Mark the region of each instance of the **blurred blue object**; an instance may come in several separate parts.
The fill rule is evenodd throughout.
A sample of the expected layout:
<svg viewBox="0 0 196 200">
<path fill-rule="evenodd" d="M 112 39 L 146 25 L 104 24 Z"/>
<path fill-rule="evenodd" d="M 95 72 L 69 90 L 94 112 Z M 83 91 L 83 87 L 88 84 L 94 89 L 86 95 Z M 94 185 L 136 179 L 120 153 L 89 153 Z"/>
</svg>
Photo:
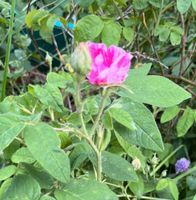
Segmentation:
<svg viewBox="0 0 196 200">
<path fill-rule="evenodd" d="M 58 20 L 55 22 L 55 26 L 58 27 L 63 27 L 63 25 L 60 20 Z"/>
<path fill-rule="evenodd" d="M 68 22 L 67 26 L 68 28 L 73 30 L 75 27 L 75 25 L 73 23 L 69 22 Z"/>
<path fill-rule="evenodd" d="M 59 28 L 62 28 L 63 26 L 62 22 L 59 20 L 58 19 L 55 23 L 55 26 Z M 67 28 L 72 29 L 72 31 L 75 27 L 75 25 L 73 23 L 69 22 L 67 24 Z"/>
</svg>

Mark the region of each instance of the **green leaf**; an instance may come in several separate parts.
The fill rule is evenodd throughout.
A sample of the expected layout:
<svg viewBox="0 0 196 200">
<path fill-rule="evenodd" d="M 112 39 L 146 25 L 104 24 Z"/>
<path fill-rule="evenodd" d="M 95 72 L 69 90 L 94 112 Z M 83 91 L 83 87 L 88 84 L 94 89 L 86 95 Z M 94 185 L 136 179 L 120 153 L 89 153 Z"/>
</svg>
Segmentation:
<svg viewBox="0 0 196 200">
<path fill-rule="evenodd" d="M 69 181 L 70 177 L 70 166 L 68 157 L 64 152 L 64 151 L 60 149 L 60 140 L 57 135 L 55 131 L 49 125 L 42 123 L 40 123 L 33 126 L 27 126 L 24 131 L 24 136 L 25 142 L 32 155 L 49 174 L 58 180 L 65 183 L 65 182 Z M 43 148 L 38 148 L 40 145 L 40 140 L 41 142 L 41 147 Z"/>
<path fill-rule="evenodd" d="M 59 112 L 63 112 L 62 111 L 64 107 L 62 95 L 59 89 L 53 85 L 49 84 L 47 84 L 43 87 L 42 87 L 39 85 L 32 86 L 33 89 L 36 97 L 45 105 L 49 107 L 47 108 L 52 108 Z"/>
<path fill-rule="evenodd" d="M 52 33 L 53 31 L 54 26 L 56 21 L 59 20 L 59 17 L 54 14 L 51 14 L 47 19 L 46 26 L 47 26 L 49 31 Z"/>
<path fill-rule="evenodd" d="M 149 3 L 155 7 L 160 8 L 161 8 L 162 2 L 162 0 L 148 0 Z"/>
<path fill-rule="evenodd" d="M 171 24 L 171 26 L 168 24 L 170 23 L 166 23 L 169 25 L 172 32 L 174 32 L 180 35 L 183 35 L 184 30 L 180 27 L 181 26 Z"/>
<path fill-rule="evenodd" d="M 9 10 L 10 8 L 11 10 L 11 6 L 10 3 L 4 1 L 0 1 L 0 8 L 5 8 Z"/>
<path fill-rule="evenodd" d="M 68 134 L 69 133 L 58 131 L 57 134 L 60 139 L 61 143 L 61 149 L 63 149 L 67 147 L 72 144 L 72 141 Z"/>
<path fill-rule="evenodd" d="M 130 78 L 130 79 L 135 77 L 136 76 L 144 76 L 148 74 L 151 68 L 152 64 L 153 63 L 144 63 L 140 65 L 139 66 L 138 68 L 130 69 L 128 77 Z"/>
<path fill-rule="evenodd" d="M 144 76 L 141 79 L 141 76 L 139 75 L 134 77 L 132 76 L 128 76 L 126 81 L 125 82 L 125 86 L 134 93 L 132 95 L 131 93 L 121 89 L 120 94 L 121 96 L 130 98 L 137 102 L 150 104 L 155 106 L 162 107 L 170 107 L 176 105 L 189 98 L 191 98 L 191 94 L 186 91 L 182 88 L 168 79 L 164 77 L 152 75 Z"/>
<path fill-rule="evenodd" d="M 97 99 L 97 97 L 95 96 L 90 96 L 86 98 L 85 101 L 85 105 L 87 110 L 90 115 L 96 115 L 98 113 L 99 109 L 99 105 Z"/>
<path fill-rule="evenodd" d="M 50 196 L 45 195 L 41 197 L 40 200 L 54 200 L 56 199 Z"/>
<path fill-rule="evenodd" d="M 50 15 L 43 16 L 43 18 L 38 19 L 38 23 L 40 26 L 40 35 L 44 41 L 45 40 L 47 42 L 52 43 L 52 38 L 54 25 L 57 20 L 59 20 L 59 17 L 54 14 L 50 14 Z"/>
<path fill-rule="evenodd" d="M 176 200 L 180 199 L 178 197 L 179 195 L 178 188 L 175 181 L 171 179 L 169 179 L 169 189 L 174 199 Z"/>
<path fill-rule="evenodd" d="M 192 6 L 194 10 L 195 12 L 196 10 L 196 0 L 192 0 Z"/>
<path fill-rule="evenodd" d="M 113 45 L 111 44 L 115 45 L 119 45 L 118 44 L 120 40 L 121 34 L 122 29 L 119 23 L 111 21 L 107 22 L 105 22 L 103 30 L 101 36 L 103 44 L 104 43 L 108 46 Z"/>
<path fill-rule="evenodd" d="M 104 135 L 101 145 L 100 150 L 103 151 L 105 150 L 110 143 L 112 134 L 110 130 L 111 129 L 107 129 Z"/>
<path fill-rule="evenodd" d="M 126 2 L 127 4 L 127 0 L 114 0 L 119 4 L 117 5 L 126 7 L 127 6 Z"/>
<path fill-rule="evenodd" d="M 179 118 L 176 129 L 177 129 L 177 133 L 178 137 L 181 137 L 185 135 L 193 124 L 195 119 L 194 120 L 195 111 L 188 107 L 187 107 L 184 112 L 182 116 Z"/>
<path fill-rule="evenodd" d="M 4 149 L 3 152 L 4 153 L 4 157 L 6 160 L 10 160 L 13 154 L 19 149 L 21 144 L 20 143 L 18 140 L 14 139 L 9 145 L 9 146 Z"/>
<path fill-rule="evenodd" d="M 16 170 L 17 169 L 15 165 L 11 165 L 4 167 L 0 169 L 0 181 L 1 181 L 5 180 L 10 177 L 14 174 L 15 174 Z"/>
<path fill-rule="evenodd" d="M 53 177 L 48 174 L 42 167 L 38 166 L 35 165 L 39 165 L 37 163 L 34 165 L 32 165 L 24 163 L 21 165 L 23 166 L 26 173 L 31 175 L 39 184 L 42 189 L 51 189 L 53 186 L 55 181 Z"/>
<path fill-rule="evenodd" d="M 116 130 L 115 132 L 115 135 L 118 141 L 121 146 L 129 156 L 133 159 L 139 158 L 138 159 L 140 160 L 141 164 L 141 168 L 144 169 L 145 167 L 146 160 L 144 156 L 140 150 L 139 148 L 134 145 L 130 145 L 127 141 L 122 138 L 119 133 L 118 134 Z"/>
<path fill-rule="evenodd" d="M 134 38 L 134 30 L 132 28 L 128 27 L 123 27 L 123 35 L 125 39 L 129 42 L 132 42 Z"/>
<path fill-rule="evenodd" d="M 127 99 L 121 99 L 121 103 L 123 104 L 124 109 L 128 110 L 133 120 L 133 127 L 135 127 L 135 129 L 133 130 L 129 130 L 120 126 L 115 125 L 115 129 L 127 142 L 131 144 L 138 145 L 145 148 L 157 151 L 161 151 L 165 148 L 164 147 L 162 140 L 161 135 L 151 112 L 142 104 L 130 101 L 127 97 Z"/>
<path fill-rule="evenodd" d="M 3 198 L 5 194 L 5 193 L 10 186 L 12 182 L 12 178 L 8 178 L 8 179 L 4 181 L 1 185 L 0 190 L 0 200 L 5 200 Z"/>
<path fill-rule="evenodd" d="M 3 100 L 5 101 L 0 102 L 0 114 L 7 113 L 7 112 L 11 112 L 20 114 L 20 109 L 18 105 L 16 104 L 17 103 L 12 101 L 8 98 L 10 97 L 7 97 Z"/>
<path fill-rule="evenodd" d="M 25 22 L 28 28 L 31 28 L 33 25 L 32 21 L 33 23 L 33 16 L 35 16 L 35 14 L 36 14 L 40 11 L 36 10 L 32 9 L 34 10 L 32 10 L 26 15 Z"/>
<path fill-rule="evenodd" d="M 75 39 L 79 42 L 84 41 L 92 41 L 102 32 L 104 25 L 104 24 L 100 17 L 99 17 L 95 15 L 88 15 L 79 20 L 76 25 L 74 32 Z"/>
<path fill-rule="evenodd" d="M 96 162 L 95 159 L 96 161 L 96 156 L 94 152 L 90 146 L 87 142 L 82 142 L 78 144 L 77 145 L 71 153 L 70 156 L 71 163 L 72 165 L 72 169 L 74 169 L 80 167 L 80 166 L 86 159 L 90 159 L 93 164 L 97 163 Z"/>
<path fill-rule="evenodd" d="M 41 24 L 42 26 L 42 21 L 48 18 L 49 16 L 49 12 L 46 10 L 40 9 L 36 11 L 38 12 L 33 15 L 33 20 L 32 18 L 33 22 L 32 20 L 33 25 L 32 27 L 34 30 L 34 25 L 36 27 L 38 25 L 40 29 Z"/>
<path fill-rule="evenodd" d="M 183 37 L 179 34 L 175 32 L 171 32 L 170 37 L 170 41 L 173 46 L 178 45 L 181 43 L 181 37 Z"/>
<path fill-rule="evenodd" d="M 8 147 L 9 144 L 14 140 L 16 136 L 20 134 L 20 132 L 24 129 L 25 125 L 22 121 L 21 122 L 20 116 L 13 115 L 8 113 L 4 114 L 1 114 L 0 117 L 0 151 L 1 151 L 7 147 Z"/>
<path fill-rule="evenodd" d="M 196 174 L 194 173 L 192 174 L 191 175 L 186 177 L 186 182 L 190 190 L 194 190 L 192 191 L 196 190 Z"/>
<path fill-rule="evenodd" d="M 163 25 L 158 26 L 155 30 L 155 34 L 154 32 L 155 36 L 159 36 L 159 40 L 162 42 L 168 41 L 167 40 L 170 34 L 171 30 L 167 27 Z"/>
<path fill-rule="evenodd" d="M 159 180 L 158 184 L 157 182 L 156 190 L 159 190 L 157 191 L 162 190 L 168 187 L 169 183 L 168 184 L 168 179 L 162 179 L 160 180 Z"/>
<path fill-rule="evenodd" d="M 86 8 L 90 6 L 95 0 L 74 0 L 74 2 L 78 4 L 80 6 L 84 8 Z"/>
<path fill-rule="evenodd" d="M 32 176 L 39 184 L 42 189 L 51 189 L 53 187 L 55 180 L 50 174 L 49 174 L 37 163 L 33 165 L 24 163 L 21 165 L 25 168 L 23 168 L 25 172 L 26 173 Z"/>
<path fill-rule="evenodd" d="M 102 154 L 102 168 L 103 172 L 106 176 L 115 180 L 122 181 L 137 181 L 137 175 L 130 163 L 121 157 L 115 154 L 109 153 L 111 152 L 104 151 Z"/>
<path fill-rule="evenodd" d="M 103 124 L 106 129 L 108 129 L 112 130 L 113 128 L 113 123 L 112 118 L 109 112 L 110 111 L 106 111 L 105 113 L 104 111 L 103 120 Z"/>
<path fill-rule="evenodd" d="M 12 103 L 17 105 L 20 109 L 21 110 L 20 112 L 24 114 L 24 111 L 28 110 L 28 111 L 32 112 L 30 111 L 34 110 L 34 113 L 38 113 L 41 112 L 40 105 L 39 103 L 38 105 L 37 98 L 28 93 L 24 93 L 19 96 L 14 96 L 13 98 L 13 96 L 8 99 L 8 101 L 12 102 Z M 40 116 L 41 118 L 41 113 Z M 36 105 L 38 106 L 35 106 Z"/>
<path fill-rule="evenodd" d="M 15 177 L 14 177 L 12 181 L 11 180 L 11 185 L 9 186 L 7 190 L 4 194 L 2 200 L 39 200 L 41 192 L 40 189 L 40 187 L 36 180 L 29 176 L 25 175 L 19 175 Z"/>
<path fill-rule="evenodd" d="M 177 0 L 177 8 L 180 13 L 183 14 L 188 11 L 188 10 L 191 5 L 191 0 Z"/>
<path fill-rule="evenodd" d="M 67 120 L 68 123 L 70 123 L 76 127 L 76 126 L 80 126 L 81 124 L 80 118 L 78 113 L 76 112 L 72 112 L 69 116 Z M 91 120 L 91 116 L 89 114 L 85 114 L 84 112 L 84 122 L 86 123 L 90 121 Z"/>
<path fill-rule="evenodd" d="M 64 72 L 62 73 L 58 73 L 58 74 L 54 72 L 50 72 L 49 74 L 48 72 L 47 78 L 47 82 L 50 84 L 55 85 L 53 86 L 61 88 L 65 88 L 69 85 L 68 84 L 72 83 L 72 78 L 70 74 Z"/>
<path fill-rule="evenodd" d="M 161 191 L 159 190 L 163 190 L 167 188 L 168 188 L 170 192 L 175 200 L 178 200 L 179 193 L 178 190 L 176 183 L 174 180 L 168 178 L 166 179 L 161 179 L 158 183 L 156 187 L 156 190 Z"/>
<path fill-rule="evenodd" d="M 118 200 L 117 196 L 103 183 L 98 182 L 94 180 L 73 180 L 67 184 L 63 190 L 56 190 L 55 192 L 55 196 L 57 200 L 66 200 L 64 199 L 73 200 Z"/>
<path fill-rule="evenodd" d="M 30 152 L 26 147 L 23 147 L 19 149 L 12 155 L 11 159 L 13 163 L 19 163 L 23 162 L 31 164 L 31 163 L 35 162 L 35 160 Z"/>
<path fill-rule="evenodd" d="M 180 110 L 181 109 L 177 106 L 173 106 L 173 107 L 166 108 L 163 113 L 161 117 L 161 123 L 163 123 L 167 122 L 171 120 L 175 117 L 176 117 Z"/>
<path fill-rule="evenodd" d="M 145 9 L 148 5 L 148 0 L 133 0 L 133 8 L 137 10 L 140 10 Z"/>
<path fill-rule="evenodd" d="M 32 28 L 34 30 L 39 30 L 41 25 L 41 21 L 45 18 L 47 18 L 49 13 L 48 11 L 40 9 L 41 10 L 31 10 L 27 15 L 25 19 L 25 22 L 28 28 Z"/>
<path fill-rule="evenodd" d="M 134 129 L 132 127 L 132 118 L 128 112 L 122 109 L 124 108 L 119 104 L 115 104 L 109 108 L 109 112 L 111 117 L 124 126 L 130 129 Z"/>
<path fill-rule="evenodd" d="M 51 44 L 52 44 L 52 37 L 53 33 L 49 27 L 47 26 L 47 22 L 48 18 L 44 18 L 41 22 L 39 29 L 41 31 L 39 32 L 42 39 Z"/>
<path fill-rule="evenodd" d="M 140 176 L 138 176 L 138 181 L 136 182 L 129 182 L 129 187 L 132 192 L 139 198 L 144 194 L 144 182 L 142 177 Z"/>
</svg>

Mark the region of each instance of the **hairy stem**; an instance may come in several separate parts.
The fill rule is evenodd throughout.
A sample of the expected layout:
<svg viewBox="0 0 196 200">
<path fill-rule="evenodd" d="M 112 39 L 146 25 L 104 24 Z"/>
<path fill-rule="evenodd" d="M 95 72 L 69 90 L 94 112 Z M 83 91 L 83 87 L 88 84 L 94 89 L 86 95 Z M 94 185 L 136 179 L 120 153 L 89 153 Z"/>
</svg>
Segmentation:
<svg viewBox="0 0 196 200">
<path fill-rule="evenodd" d="M 97 165 L 96 171 L 97 175 L 97 181 L 100 181 L 101 183 L 102 179 L 102 163 L 101 156 L 102 158 L 101 153 L 102 152 L 98 150 L 98 149 L 91 138 L 90 137 L 86 137 L 86 138 L 88 142 L 91 146 L 95 152 L 96 153 Z"/>
<path fill-rule="evenodd" d="M 82 129 L 85 134 L 85 135 L 89 136 L 88 135 L 85 124 L 83 116 L 83 102 L 82 104 L 80 89 L 81 89 L 80 86 L 79 80 L 76 85 L 76 97 L 75 101 L 77 109 L 77 113 L 78 112 L 81 123 Z"/>
<path fill-rule="evenodd" d="M 97 174 L 97 181 L 101 181 L 102 179 L 102 168 L 101 153 L 98 149 L 94 142 L 88 133 L 86 127 L 83 116 L 83 104 L 81 98 L 80 88 L 80 84 L 78 80 L 76 87 L 77 92 L 76 93 L 76 97 L 75 101 L 76 105 L 80 120 L 82 128 L 82 130 L 84 134 L 84 136 L 94 151 L 96 155 L 97 161 L 96 176 Z"/>
<path fill-rule="evenodd" d="M 98 113 L 93 126 L 91 130 L 91 136 L 94 135 L 97 128 L 103 112 L 107 99 L 107 98 L 109 95 L 109 89 L 106 89 L 105 94 L 103 96 L 99 109 Z"/>
</svg>

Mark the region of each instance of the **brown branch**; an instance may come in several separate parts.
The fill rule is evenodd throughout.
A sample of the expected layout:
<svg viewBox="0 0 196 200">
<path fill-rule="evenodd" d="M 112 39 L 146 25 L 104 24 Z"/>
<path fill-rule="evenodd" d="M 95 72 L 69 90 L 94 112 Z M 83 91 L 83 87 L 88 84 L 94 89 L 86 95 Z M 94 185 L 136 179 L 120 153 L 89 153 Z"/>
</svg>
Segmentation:
<svg viewBox="0 0 196 200">
<path fill-rule="evenodd" d="M 187 92 L 188 90 L 192 95 L 195 100 L 196 97 L 196 93 L 193 92 L 195 91 L 190 90 L 192 89 L 187 88 Z"/>
<path fill-rule="evenodd" d="M 176 76 L 168 74 L 164 74 L 164 77 L 170 78 L 171 79 L 178 80 L 191 85 L 195 87 L 196 87 L 196 82 L 190 80 L 185 78 L 182 76 Z M 159 74 L 154 74 L 154 73 L 151 75 L 161 75 Z"/>
<path fill-rule="evenodd" d="M 168 67 L 164 64 L 156 59 L 148 56 L 144 54 L 139 53 L 141 52 L 136 51 L 134 52 L 130 52 L 133 56 L 140 57 L 144 59 L 146 59 L 154 63 L 156 63 L 160 65 L 160 66 L 165 68 L 168 69 Z"/>
<path fill-rule="evenodd" d="M 55 49 L 62 64 L 65 65 L 65 62 L 63 56 L 62 56 L 60 51 L 58 47 L 58 45 L 54 36 L 53 37 L 53 44 L 54 42 Z"/>
</svg>

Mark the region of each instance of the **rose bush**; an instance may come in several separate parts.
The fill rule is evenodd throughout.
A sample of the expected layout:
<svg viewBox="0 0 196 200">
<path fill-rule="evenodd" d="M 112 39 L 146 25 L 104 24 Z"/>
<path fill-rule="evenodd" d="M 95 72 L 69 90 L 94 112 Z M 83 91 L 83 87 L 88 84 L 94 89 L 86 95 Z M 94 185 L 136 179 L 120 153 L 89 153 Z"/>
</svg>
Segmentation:
<svg viewBox="0 0 196 200">
<path fill-rule="evenodd" d="M 195 120 L 194 59 L 194 23 L 189 22 L 194 19 L 195 0 L 159 1 L 150 0 L 132 1 L 125 0 L 57 1 L 8 1 L 0 0 L 0 86 L 2 81 L 2 90 L 0 106 L 0 200 L 124 200 L 146 199 L 155 200 L 191 200 L 195 198 L 195 174 L 196 170 L 195 161 L 195 137 L 194 124 Z M 44 46 L 40 46 L 40 40 L 45 40 Z M 40 70 L 40 65 L 45 69 L 44 73 Z M 56 61 L 60 64 L 59 68 L 55 65 Z M 54 28 L 61 36 L 55 34 Z M 47 46 L 52 48 L 48 53 Z"/>
</svg>

